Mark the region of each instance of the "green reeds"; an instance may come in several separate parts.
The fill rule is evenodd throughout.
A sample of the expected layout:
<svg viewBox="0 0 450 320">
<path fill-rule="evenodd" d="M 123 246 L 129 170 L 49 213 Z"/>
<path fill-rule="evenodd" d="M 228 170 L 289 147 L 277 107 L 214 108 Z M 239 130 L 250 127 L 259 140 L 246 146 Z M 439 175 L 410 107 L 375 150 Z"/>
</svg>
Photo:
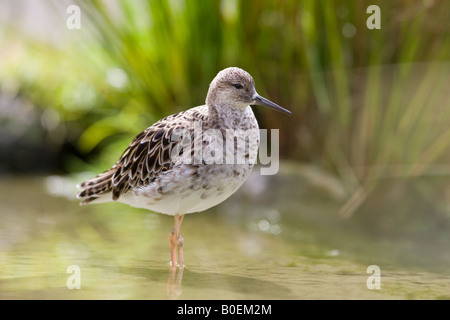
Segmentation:
<svg viewBox="0 0 450 320">
<path fill-rule="evenodd" d="M 369 30 L 366 25 L 368 7 L 374 1 L 276 0 L 248 1 L 160 0 L 121 1 L 84 1 L 79 3 L 85 18 L 83 45 L 74 44 L 71 61 L 65 53 L 52 53 L 52 60 L 65 60 L 66 72 L 75 74 L 81 86 L 74 82 L 66 83 L 56 74 L 45 79 L 49 84 L 56 78 L 61 84 L 61 94 L 53 96 L 46 94 L 46 83 L 32 85 L 32 96 L 45 96 L 45 105 L 70 115 L 67 128 L 76 128 L 70 135 L 79 137 L 74 147 L 86 154 L 96 150 L 104 169 L 113 162 L 135 134 L 161 117 L 203 103 L 209 82 L 220 69 L 233 65 L 246 69 L 253 75 L 260 93 L 293 111 L 291 118 L 254 108 L 262 127 L 282 128 L 280 150 L 283 157 L 315 163 L 339 176 L 349 195 L 341 210 L 343 216 L 349 217 L 378 185 L 381 180 L 387 178 L 420 176 L 448 165 L 450 141 L 450 106 L 448 101 L 450 46 L 449 35 L 450 7 L 447 2 L 413 1 L 376 1 L 381 10 L 381 30 Z M 118 89 L 108 85 L 106 76 L 111 69 L 120 69 L 126 76 L 127 84 Z M 94 97 L 69 110 L 60 107 L 72 103 L 70 99 L 81 88 L 88 88 Z M 49 57 L 49 48 L 33 52 L 35 61 Z M 87 70 L 84 78 L 79 68 Z"/>
</svg>

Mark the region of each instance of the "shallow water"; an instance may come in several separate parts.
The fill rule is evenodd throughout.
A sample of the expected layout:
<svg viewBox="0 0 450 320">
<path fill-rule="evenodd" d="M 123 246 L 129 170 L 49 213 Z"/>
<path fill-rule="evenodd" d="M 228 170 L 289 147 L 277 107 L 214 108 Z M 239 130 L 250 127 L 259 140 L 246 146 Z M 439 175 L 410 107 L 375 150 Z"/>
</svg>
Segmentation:
<svg viewBox="0 0 450 320">
<path fill-rule="evenodd" d="M 441 229 L 437 231 L 432 223 L 425 224 L 427 231 L 417 214 L 404 220 L 410 223 L 406 226 L 400 220 L 401 230 L 391 221 L 380 223 L 364 211 L 346 221 L 337 215 L 340 190 L 329 181 L 323 185 L 305 175 L 293 175 L 288 171 L 273 177 L 254 176 L 236 195 L 214 209 L 206 212 L 186 216 L 181 229 L 185 242 L 184 250 L 186 269 L 170 271 L 168 237 L 173 222 L 171 217 L 158 214 L 116 203 L 79 207 L 77 200 L 71 200 L 77 178 L 43 177 L 2 177 L 0 181 L 0 299 L 450 299 L 450 254 L 448 249 L 448 220 L 437 222 Z M 380 289 L 369 290 L 366 282 L 372 274 L 366 272 L 369 265 L 377 265 L 380 269 Z M 80 289 L 68 289 L 72 285 L 80 283 Z M 68 270 L 71 266 L 76 266 L 78 273 Z M 401 207 L 389 207 L 396 211 L 402 213 Z"/>
</svg>

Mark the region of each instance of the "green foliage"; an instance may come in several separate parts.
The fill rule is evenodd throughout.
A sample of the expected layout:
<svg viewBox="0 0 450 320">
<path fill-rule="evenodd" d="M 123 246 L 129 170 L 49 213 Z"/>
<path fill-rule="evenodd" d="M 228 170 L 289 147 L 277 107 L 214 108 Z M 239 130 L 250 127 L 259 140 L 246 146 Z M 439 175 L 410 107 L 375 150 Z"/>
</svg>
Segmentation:
<svg viewBox="0 0 450 320">
<path fill-rule="evenodd" d="M 72 141 L 81 154 L 95 153 L 103 170 L 115 161 L 134 135 L 163 116 L 203 103 L 209 82 L 221 68 L 239 65 L 253 75 L 259 92 L 295 113 L 291 118 L 255 108 L 262 127 L 281 128 L 281 151 L 284 157 L 316 163 L 336 173 L 348 190 L 349 198 L 342 211 L 345 216 L 352 213 L 383 177 L 428 175 L 435 166 L 449 158 L 450 134 L 450 110 L 446 96 L 449 86 L 449 4 L 444 1 L 376 1 L 381 10 L 381 30 L 368 30 L 366 8 L 374 1 L 265 0 L 261 1 L 143 0 L 139 1 L 82 1 L 83 27 L 79 40 L 72 41 L 69 49 L 59 50 L 25 38 L 27 51 L 33 47 L 34 55 L 10 60 L 11 69 L 0 71 L 0 81 L 10 76 L 18 80 L 24 95 L 43 108 L 53 108 L 59 112 L 66 129 L 67 140 Z M 87 166 L 78 161 L 71 161 L 72 167 L 78 170 Z"/>
</svg>

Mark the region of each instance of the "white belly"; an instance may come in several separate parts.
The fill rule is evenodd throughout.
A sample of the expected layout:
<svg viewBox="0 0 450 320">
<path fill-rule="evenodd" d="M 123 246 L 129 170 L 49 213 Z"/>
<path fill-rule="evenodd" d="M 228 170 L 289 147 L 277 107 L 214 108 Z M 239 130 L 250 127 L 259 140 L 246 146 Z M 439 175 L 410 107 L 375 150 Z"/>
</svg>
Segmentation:
<svg viewBox="0 0 450 320">
<path fill-rule="evenodd" d="M 221 165 L 213 165 L 194 168 L 190 166 L 186 166 L 170 172 L 157 182 L 153 183 L 146 187 L 132 190 L 121 196 L 118 201 L 135 207 L 148 209 L 157 212 L 170 215 L 181 214 L 186 214 L 203 211 L 212 207 L 224 201 L 236 191 L 247 179 L 254 165 L 246 164 L 244 165 L 225 165 L 226 169 Z M 192 174 L 197 171 L 199 174 Z"/>
</svg>

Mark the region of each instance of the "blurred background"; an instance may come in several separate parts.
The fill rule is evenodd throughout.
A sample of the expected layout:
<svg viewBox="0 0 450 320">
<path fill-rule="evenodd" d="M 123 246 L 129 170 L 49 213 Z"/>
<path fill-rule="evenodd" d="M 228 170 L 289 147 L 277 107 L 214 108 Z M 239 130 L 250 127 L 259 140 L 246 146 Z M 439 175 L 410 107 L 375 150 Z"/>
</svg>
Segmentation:
<svg viewBox="0 0 450 320">
<path fill-rule="evenodd" d="M 293 112 L 291 117 L 254 107 L 261 128 L 280 129 L 280 153 L 282 160 L 279 175 L 271 177 L 252 176 L 245 189 L 217 210 L 227 212 L 222 219 L 248 230 L 280 237 L 303 248 L 315 243 L 310 249 L 298 249 L 297 254 L 324 257 L 337 256 L 361 260 L 364 252 L 375 252 L 379 261 L 449 270 L 450 264 L 450 70 L 450 3 L 446 1 L 362 1 L 342 0 L 332 1 L 298 0 L 227 1 L 179 0 L 143 1 L 19 1 L 0 1 L 0 175 L 2 194 L 0 247 L 12 251 L 34 224 L 58 227 L 62 210 L 66 216 L 81 214 L 74 201 L 63 203 L 74 199 L 74 185 L 93 174 L 106 170 L 113 164 L 136 134 L 162 117 L 204 103 L 208 86 L 219 70 L 229 66 L 239 66 L 253 75 L 259 93 Z M 65 11 L 73 2 L 81 8 L 80 29 L 69 29 L 66 23 L 71 14 Z M 371 14 L 365 11 L 373 3 L 380 7 L 381 29 L 368 29 L 366 23 Z M 25 210 L 32 218 L 25 228 L 18 227 L 17 220 Z M 60 203 L 55 210 L 52 201 Z"/>
</svg>

